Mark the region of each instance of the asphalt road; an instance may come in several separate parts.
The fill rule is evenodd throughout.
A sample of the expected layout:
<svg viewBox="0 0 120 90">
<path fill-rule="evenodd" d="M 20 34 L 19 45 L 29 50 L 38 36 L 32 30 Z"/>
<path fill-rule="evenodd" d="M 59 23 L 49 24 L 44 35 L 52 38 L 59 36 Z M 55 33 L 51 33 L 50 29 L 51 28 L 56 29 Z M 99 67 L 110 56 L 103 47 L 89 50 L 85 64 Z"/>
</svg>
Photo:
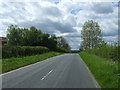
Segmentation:
<svg viewBox="0 0 120 90">
<path fill-rule="evenodd" d="M 66 54 L 64 55 L 57 56 L 43 61 L 42 61 L 35 64 L 29 65 L 29 66 L 18 69 L 4 74 L 3 76 L 2 74 L 2 88 L 98 88 L 99 86 L 94 78 L 88 69 L 86 65 L 83 61 L 78 54 Z"/>
</svg>

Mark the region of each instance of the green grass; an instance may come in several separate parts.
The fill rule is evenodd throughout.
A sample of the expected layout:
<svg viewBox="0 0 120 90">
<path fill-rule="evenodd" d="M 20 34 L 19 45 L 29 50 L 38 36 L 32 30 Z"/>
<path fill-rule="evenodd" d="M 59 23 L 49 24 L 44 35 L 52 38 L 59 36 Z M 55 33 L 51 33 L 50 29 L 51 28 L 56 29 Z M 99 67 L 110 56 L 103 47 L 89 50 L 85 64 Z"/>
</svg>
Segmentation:
<svg viewBox="0 0 120 90">
<path fill-rule="evenodd" d="M 31 64 L 44 60 L 51 57 L 63 54 L 64 53 L 52 52 L 47 52 L 49 53 L 39 54 L 41 55 L 28 56 L 20 58 L 12 58 L 2 59 L 2 73 L 4 73 L 18 68 Z"/>
<path fill-rule="evenodd" d="M 2 59 L 0 59 L 0 73 L 2 73 Z"/>
<path fill-rule="evenodd" d="M 97 56 L 95 55 L 89 54 L 84 52 L 80 52 L 82 53 L 79 53 L 81 57 L 85 62 L 89 68 L 90 70 L 93 74 L 97 81 L 101 87 L 102 88 L 118 88 L 118 77 L 119 79 L 118 72 L 118 63 L 113 62 Z"/>
</svg>

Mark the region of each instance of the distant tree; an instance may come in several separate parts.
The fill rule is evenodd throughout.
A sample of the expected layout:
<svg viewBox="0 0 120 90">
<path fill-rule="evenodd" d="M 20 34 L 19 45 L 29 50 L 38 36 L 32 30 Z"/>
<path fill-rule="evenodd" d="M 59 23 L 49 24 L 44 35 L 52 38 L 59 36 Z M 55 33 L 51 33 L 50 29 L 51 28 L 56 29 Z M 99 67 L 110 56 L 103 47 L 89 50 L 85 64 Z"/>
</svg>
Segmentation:
<svg viewBox="0 0 120 90">
<path fill-rule="evenodd" d="M 81 38 L 83 39 L 82 45 L 83 43 L 83 48 L 86 49 L 98 48 L 100 43 L 101 43 L 102 39 L 102 35 L 100 27 L 97 22 L 96 22 L 92 20 L 87 20 L 89 21 L 85 22 L 82 28 L 81 34 L 82 34 Z"/>
<path fill-rule="evenodd" d="M 83 43 L 82 41 L 80 45 L 79 51 L 83 51 L 84 48 Z"/>
<path fill-rule="evenodd" d="M 100 48 L 103 47 L 107 46 L 107 42 L 103 41 L 101 41 L 99 45 Z"/>
<path fill-rule="evenodd" d="M 62 37 L 57 37 L 57 45 L 60 47 L 65 49 L 70 50 L 70 47 L 66 40 Z"/>
</svg>

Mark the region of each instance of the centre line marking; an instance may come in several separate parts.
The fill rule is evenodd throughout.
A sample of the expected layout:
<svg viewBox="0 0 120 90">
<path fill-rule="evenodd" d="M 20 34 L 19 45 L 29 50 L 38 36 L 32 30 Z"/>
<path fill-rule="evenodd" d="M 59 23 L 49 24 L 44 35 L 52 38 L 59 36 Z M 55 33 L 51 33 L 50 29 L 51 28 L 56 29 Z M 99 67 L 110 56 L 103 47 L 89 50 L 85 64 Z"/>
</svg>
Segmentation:
<svg viewBox="0 0 120 90">
<path fill-rule="evenodd" d="M 54 70 L 52 70 L 48 72 L 41 80 L 43 80 Z"/>
</svg>

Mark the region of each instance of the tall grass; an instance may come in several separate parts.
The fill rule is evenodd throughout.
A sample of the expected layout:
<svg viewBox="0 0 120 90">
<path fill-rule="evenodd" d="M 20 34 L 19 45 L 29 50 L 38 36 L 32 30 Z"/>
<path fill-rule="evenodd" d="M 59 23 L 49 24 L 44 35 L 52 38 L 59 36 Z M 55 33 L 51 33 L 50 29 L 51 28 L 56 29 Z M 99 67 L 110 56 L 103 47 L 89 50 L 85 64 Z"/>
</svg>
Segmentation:
<svg viewBox="0 0 120 90">
<path fill-rule="evenodd" d="M 110 61 L 105 59 L 92 54 L 89 54 L 85 52 L 80 52 L 82 53 L 79 53 L 81 57 L 85 62 L 89 68 L 91 72 L 92 72 L 99 84 L 102 88 L 118 88 L 118 82 L 119 76 L 118 67 L 118 63 L 116 62 Z"/>
</svg>

